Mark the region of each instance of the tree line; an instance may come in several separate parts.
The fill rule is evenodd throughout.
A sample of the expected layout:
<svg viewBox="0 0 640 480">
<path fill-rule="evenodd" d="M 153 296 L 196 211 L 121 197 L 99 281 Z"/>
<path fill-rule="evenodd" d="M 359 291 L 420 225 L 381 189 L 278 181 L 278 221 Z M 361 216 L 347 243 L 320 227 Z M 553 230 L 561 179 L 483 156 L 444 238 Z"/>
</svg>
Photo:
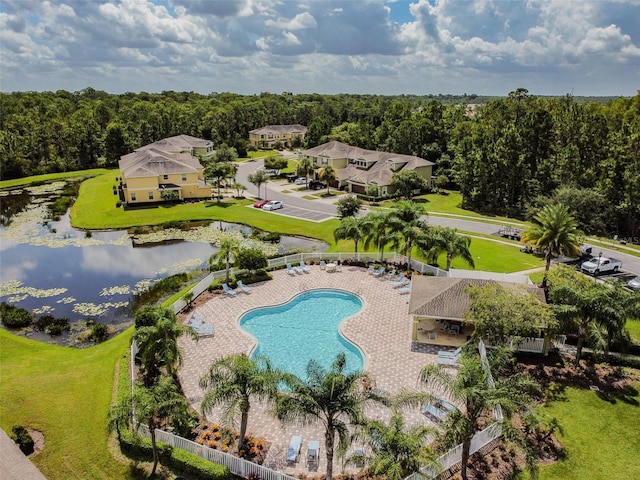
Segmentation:
<svg viewBox="0 0 640 480">
<path fill-rule="evenodd" d="M 225 145 L 234 149 L 241 158 L 247 156 L 249 130 L 272 124 L 301 124 L 308 127 L 303 149 L 334 139 L 364 148 L 419 156 L 435 163 L 434 173 L 440 186 L 461 190 L 464 207 L 487 213 L 526 218 L 548 203 L 566 203 L 586 234 L 617 234 L 622 238 L 639 237 L 640 224 L 640 96 L 587 102 L 573 97 L 536 97 L 521 88 L 502 98 L 480 99 L 463 96 L 455 103 L 431 96 L 331 95 L 282 93 L 245 96 L 231 93 L 198 94 L 193 92 L 131 93 L 115 95 L 89 88 L 79 91 L 0 93 L 0 153 L 2 160 L 1 179 L 12 179 L 31 175 L 117 165 L 120 156 L 165 137 L 186 134 L 210 140 L 218 147 Z M 470 109 L 472 101 L 484 102 Z"/>
</svg>

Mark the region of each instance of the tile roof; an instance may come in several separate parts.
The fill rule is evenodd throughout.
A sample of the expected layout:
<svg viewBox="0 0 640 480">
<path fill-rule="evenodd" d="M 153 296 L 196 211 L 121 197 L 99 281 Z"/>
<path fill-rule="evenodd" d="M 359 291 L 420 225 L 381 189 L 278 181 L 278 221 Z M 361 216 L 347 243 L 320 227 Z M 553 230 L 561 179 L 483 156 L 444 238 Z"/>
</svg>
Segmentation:
<svg viewBox="0 0 640 480">
<path fill-rule="evenodd" d="M 413 275 L 412 280 L 412 285 L 409 309 L 410 314 L 447 319 L 462 319 L 471 305 L 471 299 L 465 290 L 469 285 L 482 286 L 495 282 L 506 288 L 519 288 L 537 296 L 542 302 L 546 303 L 543 289 L 531 285 L 527 286 L 518 283 L 502 282 L 496 282 L 492 280 L 443 277 L 434 277 Z"/>
<path fill-rule="evenodd" d="M 195 148 L 204 148 L 213 146 L 213 144 L 210 140 L 206 140 L 186 135 L 179 135 L 177 136 L 169 137 L 144 146 L 136 150 L 137 151 L 149 149 L 156 149 L 171 153 L 177 153 L 187 151 L 191 151 Z"/>
</svg>

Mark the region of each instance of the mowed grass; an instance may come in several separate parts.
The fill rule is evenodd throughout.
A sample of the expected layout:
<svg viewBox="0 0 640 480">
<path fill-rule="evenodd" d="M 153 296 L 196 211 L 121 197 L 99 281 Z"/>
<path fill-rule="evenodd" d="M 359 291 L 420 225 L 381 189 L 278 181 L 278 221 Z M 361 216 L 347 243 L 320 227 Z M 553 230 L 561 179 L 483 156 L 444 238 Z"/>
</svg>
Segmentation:
<svg viewBox="0 0 640 480">
<path fill-rule="evenodd" d="M 542 410 L 545 415 L 558 417 L 564 429 L 564 435 L 560 435 L 559 439 L 565 448 L 567 456 L 565 460 L 540 468 L 540 480 L 583 480 L 636 479 L 640 478 L 640 408 L 638 392 L 640 384 L 635 384 L 630 395 L 623 398 L 604 399 L 595 392 L 571 387 L 566 389 L 566 399 L 553 402 Z"/>
<path fill-rule="evenodd" d="M 131 329 L 102 344 L 86 349 L 77 349 L 51 345 L 14 335 L 4 330 L 0 330 L 0 376 L 2 380 L 0 399 L 0 426 L 7 432 L 11 432 L 12 426 L 17 424 L 43 431 L 46 448 L 32 459 L 34 463 L 48 479 L 130 479 L 130 467 L 116 461 L 108 448 L 108 431 L 106 423 L 106 416 L 110 406 L 116 366 L 127 352 L 133 330 Z"/>
<path fill-rule="evenodd" d="M 90 177 L 100 175 L 112 171 L 104 168 L 97 169 L 93 169 L 71 172 L 67 172 L 47 174 L 33 176 L 16 179 L 0 181 L 0 189 L 12 188 L 31 185 L 77 177 Z M 118 176 L 119 174 L 118 170 L 113 170 Z"/>
</svg>

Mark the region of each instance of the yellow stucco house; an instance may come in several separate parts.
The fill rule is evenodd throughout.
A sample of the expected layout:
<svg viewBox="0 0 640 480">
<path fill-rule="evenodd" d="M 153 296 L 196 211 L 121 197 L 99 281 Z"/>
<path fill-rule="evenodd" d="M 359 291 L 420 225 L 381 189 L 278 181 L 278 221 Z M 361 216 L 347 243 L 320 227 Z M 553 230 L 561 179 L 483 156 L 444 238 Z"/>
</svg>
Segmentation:
<svg viewBox="0 0 640 480">
<path fill-rule="evenodd" d="M 136 204 L 165 201 L 169 192 L 176 192 L 169 195 L 178 200 L 211 198 L 213 188 L 205 182 L 203 173 L 204 169 L 197 156 L 207 156 L 214 153 L 213 145 L 211 141 L 185 135 L 181 135 L 160 140 L 142 147 L 132 153 L 122 156 L 119 162 L 121 176 L 120 189 L 121 200 L 127 204 Z"/>
<path fill-rule="evenodd" d="M 336 141 L 329 142 L 300 152 L 300 156 L 306 156 L 312 160 L 314 167 L 319 168 L 329 165 L 335 169 L 337 174 L 337 187 L 345 189 L 353 193 L 365 194 L 370 186 L 376 186 L 381 196 L 392 195 L 396 189 L 391 185 L 392 174 L 405 170 L 413 170 L 430 183 L 434 163 L 416 156 L 374 151 L 352 146 Z"/>
<path fill-rule="evenodd" d="M 249 131 L 249 140 L 251 144 L 258 148 L 273 148 L 278 141 L 284 146 L 288 148 L 292 146 L 292 141 L 295 137 L 303 141 L 307 129 L 304 125 L 295 124 L 293 125 L 271 125 Z"/>
</svg>

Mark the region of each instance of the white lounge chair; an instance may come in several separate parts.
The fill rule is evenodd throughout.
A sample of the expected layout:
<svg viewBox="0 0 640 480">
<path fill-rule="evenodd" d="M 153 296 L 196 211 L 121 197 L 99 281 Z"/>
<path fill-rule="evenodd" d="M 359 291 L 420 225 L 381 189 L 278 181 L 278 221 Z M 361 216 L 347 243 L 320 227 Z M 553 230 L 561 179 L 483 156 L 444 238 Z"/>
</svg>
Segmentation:
<svg viewBox="0 0 640 480">
<path fill-rule="evenodd" d="M 409 283 L 405 286 L 399 289 L 398 292 L 400 294 L 406 294 L 410 293 L 411 289 L 411 281 L 409 281 Z"/>
<path fill-rule="evenodd" d="M 286 458 L 287 462 L 293 462 L 293 463 L 297 462 L 298 457 L 301 449 L 302 437 L 298 435 L 294 435 L 296 436 L 292 436 L 287 452 Z"/>
<path fill-rule="evenodd" d="M 460 355 L 462 351 L 462 347 L 458 347 L 456 350 L 450 351 L 446 350 L 442 351 L 438 351 L 438 356 L 441 357 L 456 357 Z"/>
<path fill-rule="evenodd" d="M 245 293 L 250 293 L 251 289 L 251 288 L 243 284 L 244 283 L 240 280 L 238 280 L 237 283 L 238 289 L 239 289 Z"/>
<path fill-rule="evenodd" d="M 359 468 L 363 468 L 365 465 L 365 460 L 364 451 L 363 447 L 359 446 L 358 447 L 354 447 L 354 453 L 353 457 L 354 465 Z"/>
<path fill-rule="evenodd" d="M 307 466 L 313 465 L 317 466 L 319 462 L 319 441 L 312 440 L 314 441 L 309 441 L 307 452 Z"/>
<path fill-rule="evenodd" d="M 381 267 L 373 272 L 373 275 L 377 277 L 382 277 L 380 276 L 384 275 L 385 271 L 386 270 L 384 266 Z"/>
<path fill-rule="evenodd" d="M 447 416 L 448 412 L 456 409 L 456 407 L 448 402 L 439 398 L 435 398 L 433 402 L 428 403 L 423 406 L 422 413 L 429 416 L 433 419 L 438 422 L 442 420 Z"/>
<path fill-rule="evenodd" d="M 404 275 L 404 273 L 401 273 L 396 281 L 395 281 L 391 283 L 392 288 L 399 288 L 405 285 L 408 281 L 408 280 Z"/>
<path fill-rule="evenodd" d="M 438 364 L 445 365 L 457 365 L 460 357 L 458 354 L 458 356 L 452 357 L 440 357 L 440 356 L 437 358 Z"/>
<path fill-rule="evenodd" d="M 376 270 L 374 266 L 372 265 L 371 264 L 368 268 L 367 273 L 369 274 L 373 274 Z"/>
<path fill-rule="evenodd" d="M 225 283 L 223 283 L 222 286 L 225 294 L 229 296 L 234 297 L 236 294 L 236 292 L 232 289 Z"/>
<path fill-rule="evenodd" d="M 312 272 L 310 270 L 303 260 L 300 263 L 300 268 L 301 268 L 303 272 L 308 273 Z"/>
<path fill-rule="evenodd" d="M 319 263 L 320 269 L 323 270 L 326 268 L 326 262 L 323 260 L 322 259 Z"/>
<path fill-rule="evenodd" d="M 288 274 L 289 274 L 295 277 L 296 273 L 290 263 L 286 263 L 288 264 L 286 265 Z"/>
</svg>

